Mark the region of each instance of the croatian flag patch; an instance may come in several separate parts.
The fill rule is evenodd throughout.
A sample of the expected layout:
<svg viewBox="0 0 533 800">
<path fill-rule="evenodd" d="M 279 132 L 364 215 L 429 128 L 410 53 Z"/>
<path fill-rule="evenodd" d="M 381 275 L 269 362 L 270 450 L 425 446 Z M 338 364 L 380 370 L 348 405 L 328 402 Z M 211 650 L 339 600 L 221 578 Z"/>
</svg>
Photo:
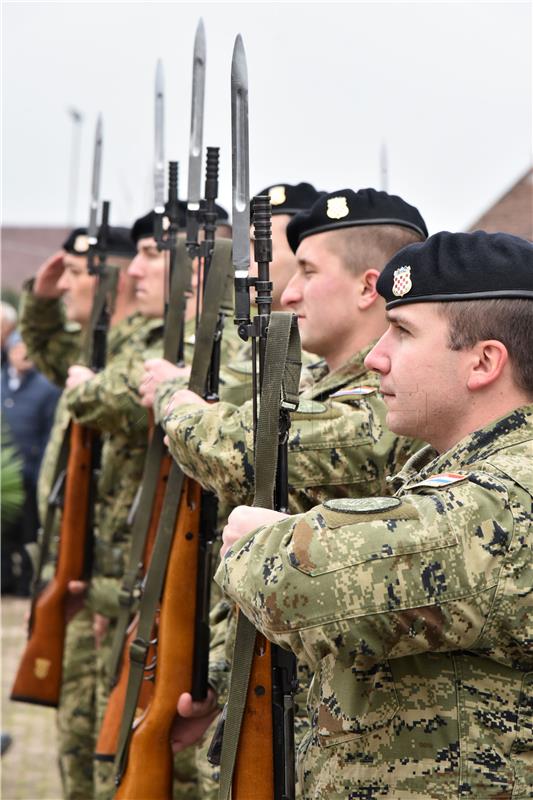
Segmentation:
<svg viewBox="0 0 533 800">
<path fill-rule="evenodd" d="M 427 479 L 421 482 L 416 484 L 416 486 L 425 486 L 433 488 L 438 488 L 447 486 L 466 479 L 466 475 L 455 473 L 442 473 L 431 476 Z"/>
<path fill-rule="evenodd" d="M 368 386 L 357 386 L 357 387 L 342 389 L 338 391 L 331 395 L 332 398 L 339 397 L 355 397 L 367 395 L 374 393 L 377 391 L 376 387 Z"/>
</svg>

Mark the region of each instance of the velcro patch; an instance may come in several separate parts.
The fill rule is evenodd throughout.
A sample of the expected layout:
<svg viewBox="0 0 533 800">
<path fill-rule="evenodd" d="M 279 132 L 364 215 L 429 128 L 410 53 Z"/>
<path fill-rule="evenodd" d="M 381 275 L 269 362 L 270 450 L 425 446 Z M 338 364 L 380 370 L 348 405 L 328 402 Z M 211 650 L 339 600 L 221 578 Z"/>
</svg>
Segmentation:
<svg viewBox="0 0 533 800">
<path fill-rule="evenodd" d="M 355 387 L 342 389 L 336 392 L 329 397 L 333 398 L 337 398 L 358 397 L 376 393 L 377 391 L 377 387 L 367 386 L 359 386 Z"/>
<path fill-rule="evenodd" d="M 379 520 L 402 519 L 418 519 L 419 515 L 415 507 L 395 497 L 376 497 L 372 498 L 339 498 L 326 501 L 323 505 L 322 515 L 327 526 L 332 529 L 342 526 Z"/>
<path fill-rule="evenodd" d="M 414 484 L 411 488 L 418 487 L 441 488 L 445 488 L 448 486 L 467 479 L 467 476 L 459 473 L 441 473 L 432 476 L 418 483 Z"/>
</svg>

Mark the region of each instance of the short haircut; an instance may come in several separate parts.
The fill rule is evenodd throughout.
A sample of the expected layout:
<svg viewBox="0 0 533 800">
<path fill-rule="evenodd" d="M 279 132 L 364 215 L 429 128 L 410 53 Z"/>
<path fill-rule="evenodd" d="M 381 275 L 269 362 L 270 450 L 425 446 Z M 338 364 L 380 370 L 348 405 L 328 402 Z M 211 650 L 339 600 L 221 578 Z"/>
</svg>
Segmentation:
<svg viewBox="0 0 533 800">
<path fill-rule="evenodd" d="M 529 398 L 533 398 L 533 361 L 532 340 L 533 320 L 533 301 L 525 299 L 489 299 L 485 300 L 458 301 L 437 304 L 439 312 L 446 318 L 449 324 L 449 337 L 448 344 L 451 350 L 460 350 L 472 348 L 477 342 L 491 339 L 499 341 L 506 346 L 512 367 L 513 378 L 517 387 L 526 392 Z"/>
<path fill-rule="evenodd" d="M 413 243 L 423 241 L 422 235 L 413 230 L 396 225 L 362 225 L 330 232 L 328 239 L 328 248 L 341 258 L 346 269 L 356 275 L 361 273 L 368 269 L 382 270 L 391 258 L 402 248 Z"/>
</svg>

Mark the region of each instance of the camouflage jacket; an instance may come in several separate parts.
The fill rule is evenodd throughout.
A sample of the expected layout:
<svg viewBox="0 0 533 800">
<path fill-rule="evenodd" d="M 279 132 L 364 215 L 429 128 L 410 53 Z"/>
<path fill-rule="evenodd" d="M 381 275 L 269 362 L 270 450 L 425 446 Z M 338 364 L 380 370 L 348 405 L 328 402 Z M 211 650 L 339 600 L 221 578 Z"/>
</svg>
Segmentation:
<svg viewBox="0 0 533 800">
<path fill-rule="evenodd" d="M 299 749 L 299 774 L 306 798 L 413 798 L 517 800 L 532 796 L 533 707 L 532 536 L 533 500 L 533 405 L 524 406 L 472 434 L 435 459 L 427 448 L 412 458 L 399 476 L 401 487 L 394 498 L 329 501 L 304 514 L 255 531 L 234 546 L 216 575 L 218 582 L 268 638 L 311 660 L 316 670 L 308 701 L 312 728 Z"/>
<path fill-rule="evenodd" d="M 292 414 L 289 436 L 289 502 L 292 513 L 308 510 L 313 504 L 334 496 L 364 496 L 388 493 L 387 477 L 392 475 L 420 445 L 390 432 L 385 426 L 386 408 L 378 390 L 378 377 L 366 369 L 363 362 L 369 348 L 351 358 L 345 365 L 332 373 L 322 364 L 315 368 L 311 384 L 302 394 L 298 411 Z M 171 453 L 186 473 L 194 477 L 206 488 L 216 493 L 220 501 L 231 507 L 252 501 L 254 485 L 252 401 L 247 402 L 239 407 L 222 401 L 208 408 L 188 405 L 181 407 L 163 419 Z"/>
<path fill-rule="evenodd" d="M 124 320 L 110 330 L 107 367 L 92 379 L 65 393 L 67 410 L 75 421 L 99 431 L 103 440 L 101 467 L 98 480 L 93 573 L 88 597 L 90 608 L 99 613 L 114 617 L 118 612 L 118 596 L 121 578 L 126 567 L 131 537 L 131 530 L 128 517 L 142 476 L 148 441 L 148 413 L 139 403 L 138 387 L 147 350 L 157 348 L 160 342 L 161 320 L 149 320 L 137 313 Z"/>
<path fill-rule="evenodd" d="M 64 391 L 57 408 L 54 426 L 45 454 L 39 478 L 39 511 L 43 520 L 56 461 L 64 432 L 71 418 L 99 431 L 103 437 L 102 460 L 97 489 L 97 505 L 95 513 L 95 547 L 93 573 L 88 601 L 93 610 L 111 616 L 117 613 L 119 580 L 123 571 L 129 543 L 128 513 L 141 478 L 147 442 L 147 413 L 139 403 L 137 389 L 147 348 L 154 347 L 154 355 L 160 355 L 161 320 L 147 320 L 141 314 L 134 314 L 109 330 L 106 368 L 92 379 L 71 390 Z M 28 292 L 24 298 L 24 328 L 31 354 L 45 373 L 64 383 L 70 365 L 80 360 L 81 331 L 66 327 L 61 302 L 36 298 Z M 52 549 L 43 577 L 46 581 L 53 573 L 57 542 Z"/>
<path fill-rule="evenodd" d="M 23 339 L 28 349 L 28 354 L 39 371 L 61 388 L 64 388 L 69 366 L 78 363 L 82 363 L 80 354 L 83 342 L 82 330 L 79 324 L 67 321 L 61 300 L 40 298 L 33 294 L 34 278 L 26 282 L 21 296 L 19 328 Z"/>
</svg>

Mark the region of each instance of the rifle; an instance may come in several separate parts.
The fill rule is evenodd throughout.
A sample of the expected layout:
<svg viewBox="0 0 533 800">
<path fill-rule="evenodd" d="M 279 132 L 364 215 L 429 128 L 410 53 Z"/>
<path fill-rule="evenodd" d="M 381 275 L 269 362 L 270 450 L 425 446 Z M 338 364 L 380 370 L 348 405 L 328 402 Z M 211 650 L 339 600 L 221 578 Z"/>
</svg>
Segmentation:
<svg viewBox="0 0 533 800">
<path fill-rule="evenodd" d="M 248 221 L 249 217 L 248 165 L 248 87 L 246 61 L 242 39 L 238 36 L 235 45 L 232 64 L 233 213 L 235 285 L 235 321 L 242 339 L 252 336 L 255 485 L 254 505 L 285 511 L 288 505 L 287 445 L 290 422 L 288 408 L 297 408 L 299 375 L 299 340 L 295 315 L 271 311 L 272 287 L 269 277 L 269 264 L 272 259 L 271 238 L 271 209 L 269 197 L 255 197 L 253 201 L 254 257 L 258 265 L 258 279 L 249 279 Z M 292 655 L 270 643 L 239 613 L 228 704 L 211 749 L 212 762 L 223 729 L 221 757 L 220 798 L 238 800 L 292 800 L 295 795 L 294 762 L 294 693 L 296 689 L 296 662 Z M 256 291 L 257 314 L 250 320 L 250 289 L 253 285 Z"/>
<path fill-rule="evenodd" d="M 132 545 L 128 567 L 124 575 L 120 596 L 121 609 L 113 642 L 110 665 L 112 688 L 96 745 L 95 756 L 96 760 L 114 760 L 117 750 L 121 720 L 123 715 L 130 670 L 129 652 L 132 643 L 137 637 L 138 615 L 130 625 L 132 607 L 136 599 L 142 595 L 142 582 L 149 565 L 162 510 L 172 459 L 163 443 L 164 433 L 160 425 L 154 428 L 146 460 L 132 533 Z M 163 219 L 165 212 L 164 189 L 164 90 L 162 65 L 159 60 L 156 70 L 155 90 L 154 235 L 159 249 L 170 252 L 166 299 L 163 355 L 165 359 L 178 363 L 183 362 L 184 296 L 187 287 L 183 248 L 178 249 L 178 168 L 176 162 L 170 162 L 168 199 L 166 210 L 170 224 L 166 238 L 163 231 Z M 189 177 L 189 196 L 192 200 L 192 205 L 187 214 L 187 251 L 191 260 L 198 254 L 198 210 L 200 205 L 201 161 L 205 48 L 203 24 L 200 19 L 195 41 L 194 54 Z M 143 681 L 137 707 L 144 710 L 151 697 L 153 681 Z M 147 656 L 149 662 L 154 663 L 155 653 L 153 645 Z"/>
<path fill-rule="evenodd" d="M 167 800 L 171 797 L 172 777 L 172 756 L 170 732 L 179 696 L 184 692 L 191 692 L 195 700 L 206 698 L 209 643 L 208 619 L 212 553 L 216 526 L 216 501 L 192 479 L 184 477 L 177 465 L 173 465 L 155 548 L 161 547 L 161 557 L 153 557 L 148 574 L 141 612 L 145 630 L 149 630 L 157 601 L 161 595 L 154 691 L 150 704 L 131 730 L 131 722 L 136 700 L 136 689 L 132 681 L 129 687 L 129 712 L 125 716 L 121 733 L 121 743 L 116 763 L 119 788 L 115 796 L 116 800 L 142 800 L 149 795 L 152 800 Z M 218 148 L 210 148 L 207 161 L 206 200 L 206 235 L 201 246 L 205 293 L 202 317 L 197 333 L 189 388 L 205 395 L 209 362 L 213 362 L 214 340 L 218 341 L 219 309 L 229 271 L 229 242 L 219 240 L 213 253 L 214 238 L 215 194 L 217 184 Z M 131 662 L 139 660 L 139 650 L 147 643 L 137 640 L 131 648 Z M 191 584 L 197 587 L 191 603 Z M 176 510 L 176 497 L 181 498 Z"/>
<path fill-rule="evenodd" d="M 11 699 L 40 705 L 57 706 L 59 701 L 65 633 L 66 629 L 65 610 L 69 581 L 88 578 L 92 566 L 94 510 L 97 472 L 100 464 L 101 452 L 100 438 L 95 431 L 71 421 L 69 428 L 68 457 L 65 470 L 58 475 L 49 502 L 46 527 L 51 531 L 55 507 L 60 504 L 57 496 L 64 491 L 57 564 L 54 577 L 42 591 L 33 595 L 28 628 L 28 640 L 20 662 L 11 693 Z M 110 316 L 109 295 L 116 280 L 106 268 L 106 257 L 109 203 L 104 202 L 101 228 L 97 229 L 97 214 L 102 142 L 102 121 L 99 117 L 96 128 L 89 230 L 88 270 L 99 277 L 89 329 L 92 333 L 89 363 L 93 371 L 99 371 L 105 367 L 107 338 Z M 42 549 L 39 572 L 48 552 L 48 541 L 44 541 Z M 94 255 L 99 258 L 99 267 L 94 266 Z"/>
</svg>

